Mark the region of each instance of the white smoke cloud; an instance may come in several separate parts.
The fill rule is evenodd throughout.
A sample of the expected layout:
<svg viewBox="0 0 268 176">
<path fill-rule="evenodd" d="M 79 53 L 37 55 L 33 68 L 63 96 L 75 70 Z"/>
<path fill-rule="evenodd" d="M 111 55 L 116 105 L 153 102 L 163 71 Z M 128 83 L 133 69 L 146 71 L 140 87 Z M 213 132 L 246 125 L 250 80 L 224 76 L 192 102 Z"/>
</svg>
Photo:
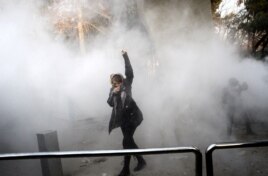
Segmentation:
<svg viewBox="0 0 268 176">
<path fill-rule="evenodd" d="M 149 37 L 138 28 L 133 28 L 129 30 L 117 20 L 125 9 L 116 6 L 119 1 L 114 1 L 113 12 L 115 17 L 114 22 L 107 33 L 96 38 L 87 45 L 87 52 L 83 55 L 78 54 L 76 45 L 61 39 L 56 38 L 52 32 L 54 29 L 46 14 L 39 12 L 43 4 L 34 1 L 8 2 L 0 2 L 0 75 L 0 108 L 2 129 L 11 124 L 14 131 L 20 132 L 19 137 L 24 137 L 43 130 L 69 128 L 64 122 L 56 119 L 71 121 L 92 118 L 108 126 L 111 110 L 106 103 L 109 91 L 109 74 L 119 72 L 124 73 L 124 65 L 120 52 L 122 48 L 128 51 L 134 70 L 133 96 L 144 113 L 144 123 L 137 129 L 136 136 L 141 148 L 146 147 L 195 145 L 205 146 L 215 141 L 222 140 L 226 129 L 226 114 L 221 105 L 222 92 L 230 77 L 235 77 L 241 82 L 248 82 L 249 89 L 243 96 L 244 101 L 248 107 L 255 109 L 264 108 L 267 103 L 267 64 L 250 58 L 242 59 L 237 49 L 230 45 L 218 40 L 211 29 L 210 19 L 199 10 L 197 4 L 194 8 L 185 2 L 177 6 L 168 4 L 151 6 L 145 3 L 142 17 L 149 33 Z M 96 139 L 94 146 L 109 148 L 121 146 L 121 140 L 113 141 L 114 137 L 119 134 L 118 129 L 109 138 L 105 128 L 104 132 L 96 131 L 97 136 L 101 134 L 103 138 Z M 149 75 L 148 62 L 154 56 L 159 64 L 154 75 Z M 16 144 L 14 140 L 11 141 L 2 136 L 6 143 Z M 73 138 L 65 136 L 64 139 L 69 140 Z M 31 127 L 26 129 L 25 125 Z"/>
</svg>

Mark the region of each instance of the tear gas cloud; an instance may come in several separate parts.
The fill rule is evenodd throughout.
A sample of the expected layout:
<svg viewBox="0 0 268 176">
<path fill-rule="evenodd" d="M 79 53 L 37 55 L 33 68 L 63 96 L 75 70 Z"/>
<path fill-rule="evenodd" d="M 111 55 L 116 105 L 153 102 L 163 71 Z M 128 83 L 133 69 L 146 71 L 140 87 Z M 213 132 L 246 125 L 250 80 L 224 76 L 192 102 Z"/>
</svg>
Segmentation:
<svg viewBox="0 0 268 176">
<path fill-rule="evenodd" d="M 130 57 L 134 71 L 133 96 L 144 113 L 144 121 L 137 131 L 137 137 L 144 146 L 149 147 L 179 146 L 190 145 L 204 145 L 221 140 L 226 128 L 226 114 L 223 109 L 221 101 L 223 88 L 227 86 L 229 77 L 235 77 L 241 82 L 247 82 L 249 88 L 242 97 L 247 107 L 252 109 L 256 108 L 263 109 L 268 99 L 267 89 L 268 73 L 266 64 L 250 58 L 242 59 L 237 49 L 229 43 L 223 43 L 213 33 L 212 23 L 208 13 L 204 14 L 198 9 L 198 5 L 189 4 L 185 1 L 181 1 L 180 5 L 171 5 L 177 1 L 170 1 L 159 6 L 158 3 L 146 3 L 142 4 L 141 22 L 145 25 L 147 32 L 135 27 L 128 29 L 121 18 L 126 3 L 132 1 L 113 1 L 113 23 L 105 34 L 99 35 L 87 43 L 85 54 L 80 54 L 78 46 L 60 37 L 56 37 L 51 22 L 51 16 L 42 11 L 43 3 L 34 1 L 0 1 L 0 21 L 1 25 L 0 56 L 0 100 L 1 128 L 16 133 L 18 140 L 12 140 L 5 136 L 1 136 L 3 143 L 15 148 L 18 142 L 37 132 L 50 129 L 60 130 L 70 128 L 64 122 L 92 118 L 107 126 L 104 130 L 106 134 L 111 110 L 106 103 L 110 87 L 109 78 L 110 73 L 124 72 L 124 65 L 120 50 L 126 49 Z M 98 137 L 98 146 L 104 145 L 108 148 L 121 145 L 120 139 L 115 146 Z M 89 6 L 95 1 L 83 1 L 83 5 Z M 71 135 L 63 138 L 71 141 Z M 153 71 L 151 65 L 156 64 Z M 113 134 L 108 138 L 114 138 Z"/>
</svg>

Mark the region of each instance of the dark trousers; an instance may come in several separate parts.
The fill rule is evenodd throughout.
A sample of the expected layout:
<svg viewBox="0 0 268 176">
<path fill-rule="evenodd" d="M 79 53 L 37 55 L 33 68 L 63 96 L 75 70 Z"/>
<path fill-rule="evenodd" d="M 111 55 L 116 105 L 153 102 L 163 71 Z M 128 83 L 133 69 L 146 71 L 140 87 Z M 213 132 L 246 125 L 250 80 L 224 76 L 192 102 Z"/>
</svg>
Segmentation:
<svg viewBox="0 0 268 176">
<path fill-rule="evenodd" d="M 228 113 L 228 122 L 227 131 L 227 135 L 230 136 L 232 135 L 232 130 L 234 122 L 234 116 L 231 112 L 229 115 Z"/>
<path fill-rule="evenodd" d="M 123 148 L 126 149 L 138 149 L 138 147 L 134 140 L 133 136 L 137 127 L 131 124 L 127 123 L 126 123 L 122 125 L 121 124 L 121 128 L 123 135 Z M 125 156 L 124 157 L 124 167 L 125 169 L 129 169 L 130 162 L 131 156 L 129 155 Z M 139 163 L 142 159 L 143 160 L 142 156 L 138 155 L 135 155 Z"/>
<path fill-rule="evenodd" d="M 251 127 L 250 114 L 247 112 L 244 113 L 244 115 L 243 113 L 241 118 L 244 118 L 241 120 L 244 120 L 246 128 L 246 133 L 249 134 L 254 134 L 254 133 Z M 228 120 L 229 122 L 227 130 L 227 135 L 230 136 L 232 135 L 232 129 L 235 124 L 234 117 L 234 113 L 229 113 L 228 116 Z"/>
</svg>

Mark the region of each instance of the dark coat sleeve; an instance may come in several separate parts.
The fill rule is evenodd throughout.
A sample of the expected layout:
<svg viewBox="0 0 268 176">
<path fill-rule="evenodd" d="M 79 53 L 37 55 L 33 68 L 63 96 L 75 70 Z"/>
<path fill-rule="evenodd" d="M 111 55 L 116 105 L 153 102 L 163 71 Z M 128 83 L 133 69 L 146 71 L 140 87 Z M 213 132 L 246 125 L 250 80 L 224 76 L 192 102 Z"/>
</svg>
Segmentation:
<svg viewBox="0 0 268 176">
<path fill-rule="evenodd" d="M 124 55 L 123 53 L 123 57 L 125 62 L 125 70 L 126 80 L 131 84 L 132 84 L 134 76 L 132 67 L 128 56 L 126 52 Z"/>
<path fill-rule="evenodd" d="M 113 89 L 111 87 L 109 95 L 107 102 L 112 108 L 114 105 L 113 99 L 114 95 L 113 93 Z"/>
</svg>

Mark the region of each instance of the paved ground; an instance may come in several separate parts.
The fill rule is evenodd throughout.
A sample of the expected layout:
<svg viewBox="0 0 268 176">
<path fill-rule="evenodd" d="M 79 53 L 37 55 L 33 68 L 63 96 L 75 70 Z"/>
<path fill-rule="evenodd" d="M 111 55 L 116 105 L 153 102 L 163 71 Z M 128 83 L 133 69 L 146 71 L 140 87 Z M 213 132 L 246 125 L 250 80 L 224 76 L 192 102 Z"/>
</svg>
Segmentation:
<svg viewBox="0 0 268 176">
<path fill-rule="evenodd" d="M 111 149 L 121 149 L 122 134 L 120 130 L 116 130 L 109 136 L 107 132 L 107 122 L 99 121 L 90 118 L 85 120 L 77 121 L 63 130 L 58 131 L 60 145 L 61 151 L 76 150 L 88 150 Z M 241 149 L 236 149 L 220 151 L 215 152 L 214 158 L 215 176 L 268 176 L 268 152 L 267 148 Z M 139 172 L 132 172 L 132 176 L 161 176 L 165 175 L 170 176 L 174 175 L 187 176 L 194 176 L 194 158 L 193 154 L 173 154 L 171 155 L 155 155 L 145 156 L 147 163 L 147 167 L 143 170 Z M 62 161 L 64 172 L 64 176 L 116 176 L 122 167 L 122 157 L 102 157 L 100 158 L 88 158 L 62 159 Z M 0 162 L 0 176 L 41 176 L 40 160 L 34 160 L 32 161 L 18 161 Z M 268 131 L 267 124 L 261 123 L 253 124 L 253 131 L 257 134 L 251 135 L 246 135 L 244 126 L 235 126 L 233 135 L 224 141 L 248 141 L 268 139 Z M 136 159 L 131 159 L 131 171 L 137 163 Z M 144 144 L 146 142 L 141 140 L 138 133 L 135 137 L 140 144 Z M 203 153 L 205 151 L 205 147 L 200 147 Z M 202 146 L 206 146 L 209 144 L 205 144 Z M 165 139 L 159 139 L 160 141 Z"/>
<path fill-rule="evenodd" d="M 224 176 L 228 175 L 229 176 L 268 176 L 268 147 L 262 147 L 260 148 L 253 148 L 233 149 L 219 150 L 214 152 L 214 172 L 215 176 Z M 258 122 L 251 125 L 254 133 L 250 135 L 246 134 L 245 126 L 241 126 L 237 125 L 233 128 L 234 132 L 230 139 L 232 142 L 233 140 L 240 141 L 249 141 L 264 140 L 268 140 L 268 127 L 266 123 L 262 122 Z"/>
<path fill-rule="evenodd" d="M 233 149 L 214 152 L 214 171 L 216 176 L 236 176 L 268 176 L 268 147 L 264 148 L 242 149 Z M 194 158 L 193 154 L 173 154 L 171 155 L 158 155 L 145 156 L 148 164 L 146 168 L 139 172 L 132 172 L 132 176 L 159 176 L 168 175 L 195 176 L 194 167 Z M 84 158 L 79 160 L 75 169 L 68 174 L 71 176 L 86 176 L 90 175 L 95 176 L 116 176 L 122 167 L 122 157 L 106 157 L 102 158 Z M 233 135 L 227 138 L 226 141 L 250 141 L 268 139 L 268 129 L 265 124 L 261 123 L 257 124 L 253 124 L 252 127 L 255 134 L 253 135 L 247 135 L 243 125 L 236 125 L 233 129 Z M 114 137 L 118 135 L 116 134 L 107 138 L 108 142 L 112 138 L 118 143 L 121 139 Z M 131 169 L 133 169 L 137 162 L 134 158 L 131 161 Z M 84 150 L 90 144 L 85 141 L 90 139 L 84 139 Z M 120 149 L 122 145 L 114 144 L 114 147 Z M 100 133 L 100 137 L 107 137 L 105 133 Z M 106 129 L 105 128 L 99 128 L 99 130 Z M 203 148 L 202 152 L 206 150 Z M 83 125 L 88 126 L 83 123 Z"/>
</svg>

